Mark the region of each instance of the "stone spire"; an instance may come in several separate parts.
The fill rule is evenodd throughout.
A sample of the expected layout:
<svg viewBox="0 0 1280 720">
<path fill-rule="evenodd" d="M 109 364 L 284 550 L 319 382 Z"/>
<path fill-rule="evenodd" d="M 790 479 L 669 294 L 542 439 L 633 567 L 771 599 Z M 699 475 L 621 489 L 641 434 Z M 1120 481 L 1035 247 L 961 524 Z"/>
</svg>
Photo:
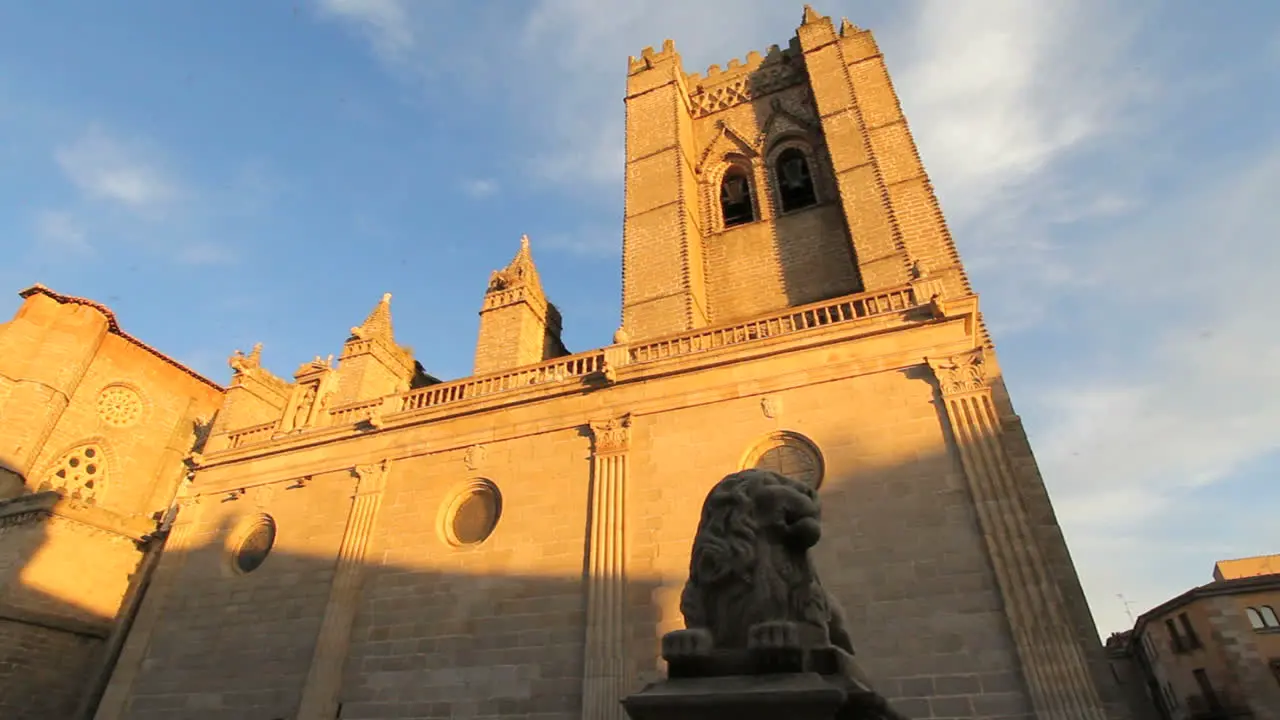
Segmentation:
<svg viewBox="0 0 1280 720">
<path fill-rule="evenodd" d="M 351 335 L 353 339 L 364 340 L 380 339 L 395 347 L 393 327 L 390 309 L 391 293 L 384 293 L 379 303 L 370 313 L 362 324 L 351 329 Z"/>
<path fill-rule="evenodd" d="M 391 293 L 385 293 L 360 326 L 352 327 L 344 348 L 338 370 L 341 378 L 338 396 L 335 400 L 338 404 L 360 401 L 406 390 L 416 370 L 412 350 L 397 343 L 395 339 L 390 307 Z"/>
<path fill-rule="evenodd" d="M 491 274 L 483 302 L 474 373 L 483 374 L 540 362 L 567 353 L 560 339 L 561 319 L 559 311 L 547 300 L 531 255 L 529 237 L 521 236 L 519 250 L 506 267 Z"/>
<path fill-rule="evenodd" d="M 507 267 L 502 270 L 494 271 L 491 275 L 486 295 L 523 287 L 544 304 L 545 296 L 542 289 L 539 276 L 532 258 L 529 239 L 527 235 L 522 235 L 519 249 Z"/>
</svg>

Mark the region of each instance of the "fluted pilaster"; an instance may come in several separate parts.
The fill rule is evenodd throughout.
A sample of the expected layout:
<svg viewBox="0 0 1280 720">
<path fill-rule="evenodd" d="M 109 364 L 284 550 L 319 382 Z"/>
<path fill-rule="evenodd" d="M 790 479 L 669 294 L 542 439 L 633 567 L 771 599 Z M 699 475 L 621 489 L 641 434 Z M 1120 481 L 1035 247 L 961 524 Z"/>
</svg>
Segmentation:
<svg viewBox="0 0 1280 720">
<path fill-rule="evenodd" d="M 355 496 L 339 551 L 337 566 L 296 720 L 330 720 L 336 715 L 343 670 L 364 576 L 365 554 L 382 500 L 389 460 L 379 464 L 356 466 L 353 471 L 358 479 Z"/>
<path fill-rule="evenodd" d="M 626 716 L 621 704 L 627 677 L 625 641 L 626 580 L 625 565 L 625 502 L 630 434 L 630 415 L 591 424 L 594 449 L 590 506 L 587 593 L 587 624 L 585 644 L 582 717 L 586 720 L 624 720 Z"/>
<path fill-rule="evenodd" d="M 1031 521 L 1002 441 L 1001 420 L 993 404 L 984 351 L 980 348 L 968 353 L 943 359 L 928 359 L 939 385 L 1010 622 L 1011 629 L 1037 718 L 1044 720 L 1107 720 L 1104 707 L 1089 670 L 1087 659 L 1074 634 L 1060 586 L 1054 580 L 1033 531 Z"/>
</svg>

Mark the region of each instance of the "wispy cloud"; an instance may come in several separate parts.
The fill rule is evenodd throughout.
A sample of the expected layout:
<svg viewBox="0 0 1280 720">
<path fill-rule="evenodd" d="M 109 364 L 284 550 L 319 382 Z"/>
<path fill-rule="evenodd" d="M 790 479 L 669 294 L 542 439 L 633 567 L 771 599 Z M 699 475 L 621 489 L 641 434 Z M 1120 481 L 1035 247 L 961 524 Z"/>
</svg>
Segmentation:
<svg viewBox="0 0 1280 720">
<path fill-rule="evenodd" d="M 592 226 L 565 233 L 552 233 L 537 238 L 535 242 L 539 248 L 592 260 L 617 258 L 620 254 L 621 245 L 619 229 Z"/>
<path fill-rule="evenodd" d="M 158 211 L 179 196 L 180 189 L 175 179 L 167 173 L 153 151 L 139 143 L 129 143 L 109 134 L 100 127 L 93 126 L 75 140 L 56 149 L 54 159 L 71 182 L 90 197 L 115 203 L 137 212 L 148 213 Z"/>
<path fill-rule="evenodd" d="M 415 48 L 417 41 L 411 23 L 411 12 L 407 3 L 399 0 L 320 0 L 318 7 L 321 14 L 350 23 L 365 37 L 384 60 L 391 62 L 401 62 Z M 421 10 L 428 13 L 432 8 L 426 7 Z"/>
<path fill-rule="evenodd" d="M 490 178 L 479 178 L 465 181 L 462 185 L 463 192 L 469 196 L 477 199 L 489 197 L 497 193 L 500 189 L 497 180 Z"/>
<path fill-rule="evenodd" d="M 68 212 L 47 210 L 39 213 L 35 220 L 35 232 L 40 245 L 56 252 L 68 252 L 79 255 L 92 253 L 92 247 L 88 240 L 86 231 L 79 221 Z"/>
</svg>

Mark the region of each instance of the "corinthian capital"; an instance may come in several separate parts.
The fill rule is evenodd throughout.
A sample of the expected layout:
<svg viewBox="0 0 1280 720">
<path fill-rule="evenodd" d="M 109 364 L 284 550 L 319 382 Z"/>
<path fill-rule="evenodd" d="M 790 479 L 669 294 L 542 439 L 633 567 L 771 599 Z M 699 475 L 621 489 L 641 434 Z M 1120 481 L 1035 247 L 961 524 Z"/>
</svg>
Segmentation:
<svg viewBox="0 0 1280 720">
<path fill-rule="evenodd" d="M 357 495 L 381 491 L 391 460 L 384 460 L 380 463 L 364 464 L 358 465 L 353 468 L 353 472 L 358 479 Z"/>
<path fill-rule="evenodd" d="M 629 413 L 620 417 L 598 422 L 591 422 L 590 427 L 594 441 L 594 450 L 596 455 L 625 452 L 629 449 L 631 417 Z"/>
<path fill-rule="evenodd" d="M 927 358 L 927 361 L 938 380 L 941 391 L 944 396 L 976 391 L 988 387 L 988 376 L 984 349 L 978 348 L 969 352 L 944 358 Z"/>
</svg>

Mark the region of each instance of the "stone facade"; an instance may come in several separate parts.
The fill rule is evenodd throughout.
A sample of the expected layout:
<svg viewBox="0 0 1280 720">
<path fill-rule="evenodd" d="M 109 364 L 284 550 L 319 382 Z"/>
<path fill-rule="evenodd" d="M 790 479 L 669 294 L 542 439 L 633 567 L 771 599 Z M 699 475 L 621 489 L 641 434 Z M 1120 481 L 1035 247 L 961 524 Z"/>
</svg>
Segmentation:
<svg viewBox="0 0 1280 720">
<path fill-rule="evenodd" d="M 749 465 L 767 467 L 818 486 L 826 514 L 817 559 L 826 584 L 845 606 L 861 663 L 899 710 L 918 718 L 1110 718 L 1123 714 L 1082 591 L 965 276 L 871 34 L 807 10 L 791 46 L 687 75 L 671 42 L 628 63 L 622 327 L 606 347 L 568 355 L 559 338 L 561 317 L 542 292 L 527 241 L 485 292 L 473 377 L 444 383 L 426 375 L 394 336 L 388 295 L 348 337 L 338 360 L 317 357 L 283 379 L 261 367 L 261 347 L 231 357 L 233 374 L 177 516 L 95 715 L 99 718 L 620 718 L 619 699 L 662 674 L 658 638 L 680 625 L 679 601 L 702 499 L 720 477 Z"/>
<path fill-rule="evenodd" d="M 63 296 L 38 286 L 23 292 L 25 302 L 11 321 L 0 326 L 0 487 L 0 644 L 0 717 L 23 719 L 73 717 L 90 706 L 105 683 L 161 543 L 155 538 L 188 470 L 184 460 L 201 442 L 222 399 L 222 389 L 122 332 L 110 310 L 88 300 Z"/>
</svg>

